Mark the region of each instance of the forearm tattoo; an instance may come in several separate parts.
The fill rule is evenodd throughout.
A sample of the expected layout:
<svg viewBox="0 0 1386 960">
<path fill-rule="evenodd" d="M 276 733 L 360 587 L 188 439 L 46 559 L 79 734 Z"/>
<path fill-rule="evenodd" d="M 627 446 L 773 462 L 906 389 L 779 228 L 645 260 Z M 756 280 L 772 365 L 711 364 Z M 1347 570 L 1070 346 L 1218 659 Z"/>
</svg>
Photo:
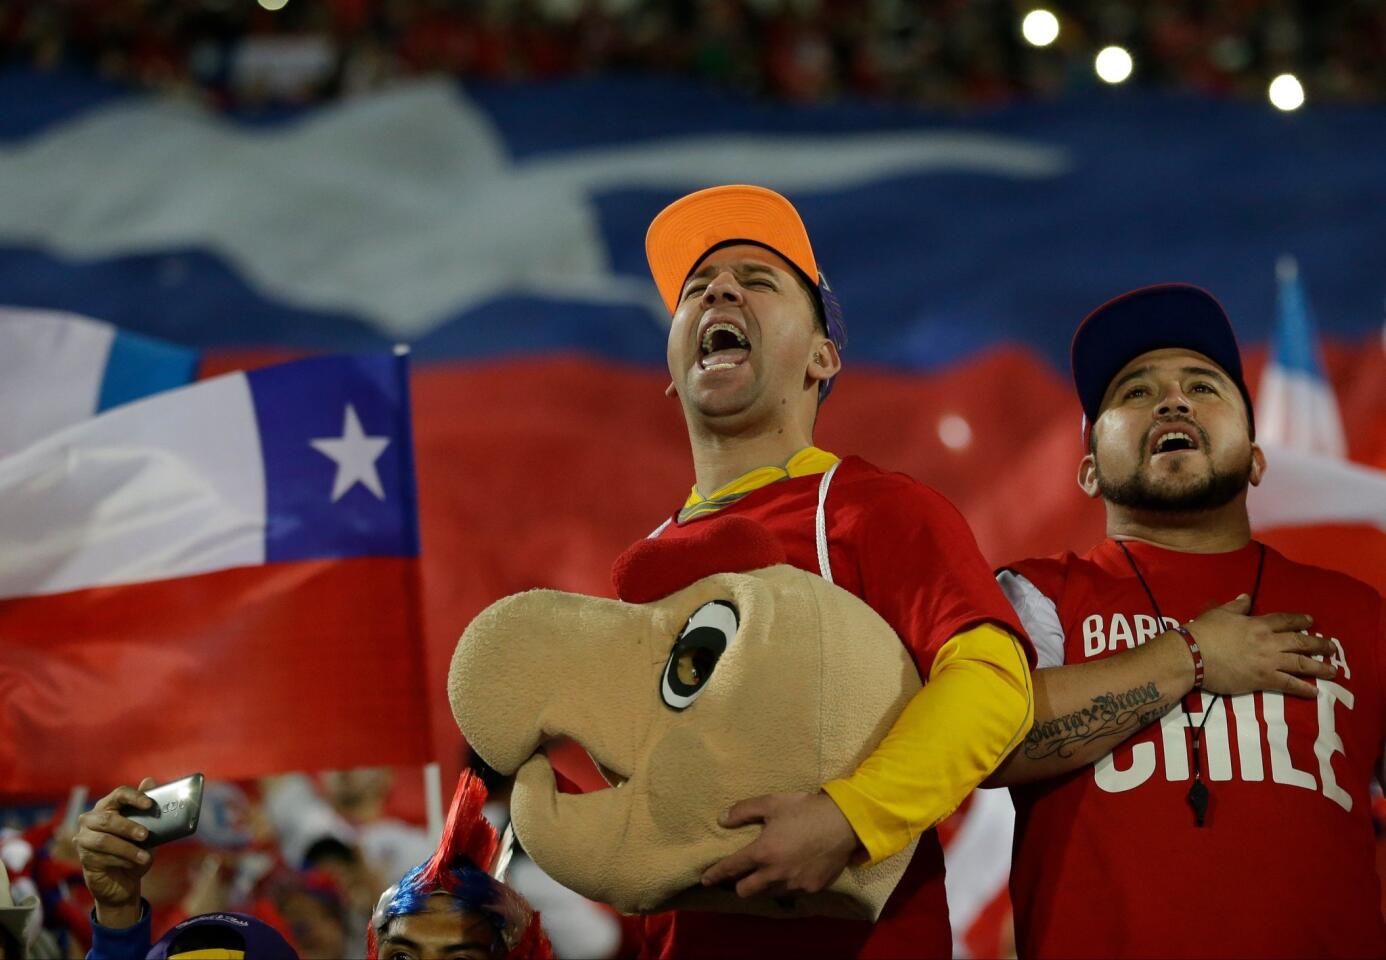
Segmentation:
<svg viewBox="0 0 1386 960">
<path fill-rule="evenodd" d="M 1092 698 L 1091 705 L 1064 716 L 1041 722 L 1036 722 L 1024 741 L 1024 754 L 1028 759 L 1037 760 L 1055 756 L 1066 759 L 1071 757 L 1088 744 L 1099 740 L 1129 735 L 1166 714 L 1178 701 L 1166 703 L 1153 681 L 1120 694 L 1108 692 Z"/>
</svg>

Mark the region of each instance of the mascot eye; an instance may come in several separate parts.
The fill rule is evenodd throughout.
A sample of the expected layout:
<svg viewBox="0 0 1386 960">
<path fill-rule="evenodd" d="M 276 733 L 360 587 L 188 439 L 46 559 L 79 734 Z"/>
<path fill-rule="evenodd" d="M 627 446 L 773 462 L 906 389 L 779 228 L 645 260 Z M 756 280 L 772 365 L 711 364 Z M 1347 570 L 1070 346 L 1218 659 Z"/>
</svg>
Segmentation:
<svg viewBox="0 0 1386 960">
<path fill-rule="evenodd" d="M 713 601 L 702 606 L 693 614 L 676 640 L 663 672 L 661 694 L 666 705 L 677 711 L 687 708 L 701 693 L 731 639 L 736 635 L 739 623 L 736 607 L 724 601 Z"/>
</svg>

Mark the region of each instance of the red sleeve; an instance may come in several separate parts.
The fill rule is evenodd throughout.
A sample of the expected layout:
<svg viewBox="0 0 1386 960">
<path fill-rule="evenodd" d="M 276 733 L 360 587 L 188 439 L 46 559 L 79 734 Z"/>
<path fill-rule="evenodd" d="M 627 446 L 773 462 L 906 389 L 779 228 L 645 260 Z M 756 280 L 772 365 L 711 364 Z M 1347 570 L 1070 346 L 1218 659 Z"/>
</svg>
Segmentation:
<svg viewBox="0 0 1386 960">
<path fill-rule="evenodd" d="M 887 475 L 878 489 L 869 492 L 870 509 L 859 512 L 858 562 L 862 577 L 863 599 L 893 627 L 911 653 L 922 678 L 927 678 L 938 650 L 953 636 L 987 622 L 998 625 L 1020 639 L 1032 670 L 1037 657 L 1017 615 L 1000 590 L 964 518 L 950 502 L 935 490 L 901 475 Z"/>
</svg>

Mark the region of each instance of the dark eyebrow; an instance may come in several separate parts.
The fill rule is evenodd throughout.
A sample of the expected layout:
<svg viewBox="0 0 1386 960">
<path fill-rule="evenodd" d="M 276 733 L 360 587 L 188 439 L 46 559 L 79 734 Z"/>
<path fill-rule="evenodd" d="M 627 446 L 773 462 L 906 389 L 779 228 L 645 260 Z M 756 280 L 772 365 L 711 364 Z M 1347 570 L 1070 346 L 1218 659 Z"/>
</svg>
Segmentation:
<svg viewBox="0 0 1386 960">
<path fill-rule="evenodd" d="M 1183 368 L 1183 373 L 1210 377 L 1221 381 L 1230 384 L 1230 380 L 1226 375 L 1215 369 L 1195 366 L 1188 366 Z"/>
<path fill-rule="evenodd" d="M 405 937 L 394 935 L 388 935 L 381 940 L 381 945 L 388 944 L 397 944 L 404 947 L 417 951 L 421 950 L 419 944 Z"/>
<path fill-rule="evenodd" d="M 1129 381 L 1149 374 L 1153 371 L 1153 366 L 1145 366 L 1128 372 L 1113 383 L 1109 390 L 1114 393 L 1124 384 Z"/>
<path fill-rule="evenodd" d="M 439 948 L 439 952 L 445 953 L 458 952 L 468 949 L 476 948 L 490 951 L 492 944 L 488 942 L 472 941 L 468 940 L 457 943 L 448 944 Z M 381 941 L 381 945 L 388 944 L 395 944 L 421 953 L 421 948 L 419 944 L 405 937 L 392 935 L 386 937 Z"/>
</svg>

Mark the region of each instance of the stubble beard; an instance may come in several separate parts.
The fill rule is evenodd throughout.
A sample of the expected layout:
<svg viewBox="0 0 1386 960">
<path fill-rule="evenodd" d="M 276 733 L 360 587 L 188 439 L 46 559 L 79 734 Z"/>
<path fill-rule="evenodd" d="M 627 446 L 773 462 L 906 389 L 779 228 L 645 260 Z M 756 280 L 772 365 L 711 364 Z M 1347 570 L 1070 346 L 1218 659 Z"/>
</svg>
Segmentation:
<svg viewBox="0 0 1386 960">
<path fill-rule="evenodd" d="M 1118 480 L 1104 476 L 1099 467 L 1096 472 L 1099 490 L 1103 500 L 1133 510 L 1161 513 L 1194 513 L 1216 509 L 1229 503 L 1249 487 L 1253 458 L 1248 450 L 1245 462 L 1226 472 L 1220 472 L 1214 467 L 1199 481 L 1173 489 L 1168 482 L 1152 478 L 1146 469 L 1139 468 L 1129 476 Z M 1171 464 L 1171 474 L 1181 472 L 1180 463 Z"/>
<path fill-rule="evenodd" d="M 728 420 L 745 416 L 755 404 L 756 396 L 754 390 L 744 386 L 734 391 L 708 394 L 693 399 L 692 405 L 701 419 L 710 422 L 724 422 Z"/>
</svg>

